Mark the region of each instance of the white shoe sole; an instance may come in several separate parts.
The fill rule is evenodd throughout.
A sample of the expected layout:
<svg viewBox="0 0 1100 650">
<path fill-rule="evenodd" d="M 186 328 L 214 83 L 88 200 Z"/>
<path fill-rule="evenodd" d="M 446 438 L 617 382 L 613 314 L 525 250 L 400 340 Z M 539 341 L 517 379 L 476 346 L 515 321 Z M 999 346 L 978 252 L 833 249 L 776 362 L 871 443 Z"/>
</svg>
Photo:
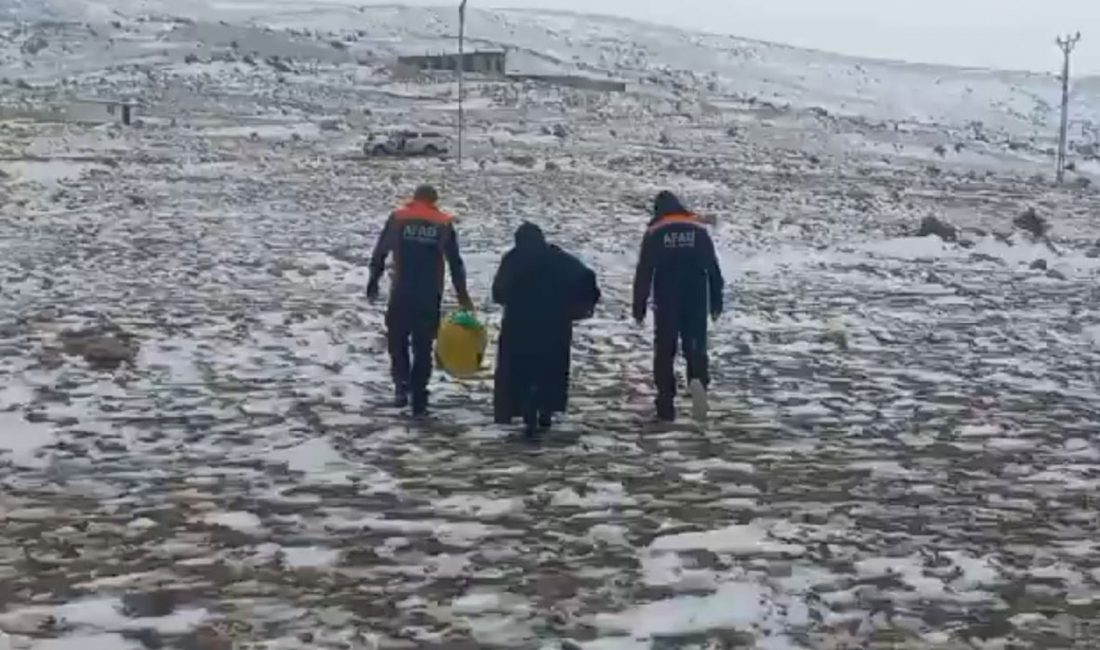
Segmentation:
<svg viewBox="0 0 1100 650">
<path fill-rule="evenodd" d="M 708 397 L 706 389 L 700 380 L 697 379 L 690 382 L 689 387 L 692 402 L 691 406 L 693 419 L 699 422 L 707 421 L 709 407 L 708 404 Z"/>
</svg>

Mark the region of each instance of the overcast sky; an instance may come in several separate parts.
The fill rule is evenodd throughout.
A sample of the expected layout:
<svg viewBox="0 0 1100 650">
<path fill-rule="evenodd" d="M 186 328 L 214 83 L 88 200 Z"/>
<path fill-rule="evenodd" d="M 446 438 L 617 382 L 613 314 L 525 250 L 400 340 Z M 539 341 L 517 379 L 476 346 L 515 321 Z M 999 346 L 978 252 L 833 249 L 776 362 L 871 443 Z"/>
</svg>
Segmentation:
<svg viewBox="0 0 1100 650">
<path fill-rule="evenodd" d="M 612 14 L 850 54 L 959 65 L 1056 72 L 1060 66 L 1060 54 L 1053 40 L 1058 34 L 1078 30 L 1084 33 L 1074 59 L 1076 74 L 1100 74 L 1100 0 L 469 0 L 470 7 L 540 7 Z M 424 4 L 445 5 L 446 0 L 425 0 Z"/>
</svg>

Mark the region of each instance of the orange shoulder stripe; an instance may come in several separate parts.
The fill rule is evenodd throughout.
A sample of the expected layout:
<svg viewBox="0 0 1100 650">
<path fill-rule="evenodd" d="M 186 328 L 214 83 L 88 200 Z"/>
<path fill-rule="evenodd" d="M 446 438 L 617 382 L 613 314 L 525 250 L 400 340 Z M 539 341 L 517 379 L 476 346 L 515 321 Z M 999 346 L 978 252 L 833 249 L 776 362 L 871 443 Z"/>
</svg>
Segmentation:
<svg viewBox="0 0 1100 650">
<path fill-rule="evenodd" d="M 693 214 L 687 213 L 676 213 L 663 216 L 648 228 L 648 232 L 653 232 L 670 225 L 684 223 L 695 225 L 701 227 L 705 227 L 705 223 L 700 218 Z"/>
<path fill-rule="evenodd" d="M 398 220 L 420 220 L 442 225 L 453 223 L 453 218 L 451 215 L 441 211 L 429 204 L 415 201 L 407 204 L 394 212 L 394 217 Z"/>
</svg>

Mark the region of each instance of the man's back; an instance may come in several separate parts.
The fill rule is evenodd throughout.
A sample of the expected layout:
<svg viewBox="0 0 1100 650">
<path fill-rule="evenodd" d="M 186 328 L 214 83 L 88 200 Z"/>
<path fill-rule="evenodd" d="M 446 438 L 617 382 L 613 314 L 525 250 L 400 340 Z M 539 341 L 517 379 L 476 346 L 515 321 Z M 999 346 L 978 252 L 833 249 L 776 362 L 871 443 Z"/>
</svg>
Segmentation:
<svg viewBox="0 0 1100 650">
<path fill-rule="evenodd" d="M 459 252 L 452 217 L 427 202 L 414 200 L 396 211 L 389 218 L 372 257 L 372 270 L 380 273 L 386 254 L 394 254 L 394 273 L 391 302 L 413 309 L 438 309 L 442 297 L 445 272 L 445 261 L 450 264 L 452 277 L 459 293 L 464 295 L 465 283 L 465 269 Z"/>
<path fill-rule="evenodd" d="M 635 279 L 634 294 L 634 317 L 644 316 L 646 306 L 652 290 L 655 309 L 673 312 L 691 308 L 706 313 L 709 307 L 720 306 L 723 281 L 712 240 L 703 221 L 682 208 L 677 201 L 668 210 L 653 219 L 649 225 L 644 240 Z"/>
<path fill-rule="evenodd" d="M 708 287 L 708 272 L 712 266 L 713 246 L 703 224 L 697 219 L 681 215 L 672 215 L 652 224 L 647 233 L 653 252 L 653 285 L 654 299 L 659 309 L 664 303 L 685 301 L 702 305 L 707 305 Z"/>
</svg>

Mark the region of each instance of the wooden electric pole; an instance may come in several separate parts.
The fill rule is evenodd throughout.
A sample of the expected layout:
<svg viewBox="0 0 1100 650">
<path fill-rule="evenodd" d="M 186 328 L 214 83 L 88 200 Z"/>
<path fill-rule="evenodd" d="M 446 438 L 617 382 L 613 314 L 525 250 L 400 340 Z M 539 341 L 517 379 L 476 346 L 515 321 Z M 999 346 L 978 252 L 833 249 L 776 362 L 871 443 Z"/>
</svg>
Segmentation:
<svg viewBox="0 0 1100 650">
<path fill-rule="evenodd" d="M 1070 56 L 1082 36 L 1079 32 L 1071 36 L 1057 37 L 1056 42 L 1064 56 L 1061 79 L 1062 89 L 1061 118 L 1059 136 L 1056 177 L 1059 184 L 1063 183 L 1065 174 L 1067 151 L 1068 129 L 1069 85 L 1070 77 Z"/>
<path fill-rule="evenodd" d="M 457 159 L 458 165 L 461 170 L 463 158 L 464 114 L 464 70 L 465 66 L 464 47 L 464 36 L 467 0 L 461 0 L 459 8 L 458 66 L 458 126 Z"/>
</svg>

